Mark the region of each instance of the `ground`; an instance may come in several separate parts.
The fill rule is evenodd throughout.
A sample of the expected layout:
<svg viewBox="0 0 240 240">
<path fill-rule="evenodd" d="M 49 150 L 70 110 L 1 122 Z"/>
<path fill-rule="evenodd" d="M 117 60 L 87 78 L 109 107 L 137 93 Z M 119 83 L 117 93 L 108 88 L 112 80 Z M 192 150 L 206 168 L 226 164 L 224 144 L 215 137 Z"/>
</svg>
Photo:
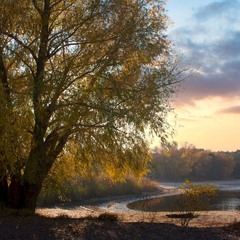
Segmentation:
<svg viewBox="0 0 240 240">
<path fill-rule="evenodd" d="M 166 217 L 167 212 L 161 213 L 127 212 L 117 212 L 119 221 L 99 220 L 98 217 L 100 214 L 113 211 L 106 208 L 90 207 L 80 207 L 70 210 L 57 208 L 45 209 L 37 209 L 37 216 L 21 217 L 0 217 L 0 240 L 49 240 L 56 240 L 66 239 L 73 240 L 77 239 L 82 240 L 99 240 L 108 239 L 133 240 L 131 239 L 140 240 L 205 240 L 240 240 L 240 224 L 235 224 L 240 221 L 240 214 L 235 211 L 222 211 L 204 212 L 200 213 L 199 217 L 194 219 L 189 223 L 189 227 L 182 227 L 179 219 L 173 219 Z"/>
</svg>

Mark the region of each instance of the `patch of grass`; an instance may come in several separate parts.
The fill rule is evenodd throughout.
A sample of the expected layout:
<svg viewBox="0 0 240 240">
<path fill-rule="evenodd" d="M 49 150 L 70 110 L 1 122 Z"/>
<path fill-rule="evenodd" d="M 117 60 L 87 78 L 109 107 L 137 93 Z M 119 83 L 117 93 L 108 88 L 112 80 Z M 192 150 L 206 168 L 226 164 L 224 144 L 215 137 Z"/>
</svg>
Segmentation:
<svg viewBox="0 0 240 240">
<path fill-rule="evenodd" d="M 98 216 L 98 220 L 111 221 L 119 221 L 119 218 L 117 214 L 111 213 L 103 213 Z"/>
<path fill-rule="evenodd" d="M 70 218 L 66 213 L 62 213 L 60 214 L 55 218 L 60 219 L 66 219 Z"/>
</svg>

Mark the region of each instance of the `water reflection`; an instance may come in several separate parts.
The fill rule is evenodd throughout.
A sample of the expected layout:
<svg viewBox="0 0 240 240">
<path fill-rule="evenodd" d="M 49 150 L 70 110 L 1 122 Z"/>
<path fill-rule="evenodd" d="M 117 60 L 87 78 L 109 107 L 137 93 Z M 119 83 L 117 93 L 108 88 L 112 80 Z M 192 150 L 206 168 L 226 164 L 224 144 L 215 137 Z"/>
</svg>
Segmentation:
<svg viewBox="0 0 240 240">
<path fill-rule="evenodd" d="M 212 210 L 235 210 L 239 208 L 240 202 L 240 191 L 220 191 L 218 195 L 215 199 L 212 205 Z"/>
</svg>

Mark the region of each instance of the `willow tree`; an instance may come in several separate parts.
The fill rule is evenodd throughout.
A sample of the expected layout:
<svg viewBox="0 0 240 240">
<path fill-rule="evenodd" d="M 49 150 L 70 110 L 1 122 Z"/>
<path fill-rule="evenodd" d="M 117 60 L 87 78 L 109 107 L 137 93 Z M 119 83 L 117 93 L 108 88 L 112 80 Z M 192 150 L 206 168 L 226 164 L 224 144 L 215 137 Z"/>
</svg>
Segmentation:
<svg viewBox="0 0 240 240">
<path fill-rule="evenodd" d="M 157 0 L 28 0 L 17 1 L 13 0 L 2 0 L 0 8 L 0 98 L 1 105 L 0 126 L 1 137 L 0 142 L 0 201 L 13 208 L 27 208 L 34 212 L 38 195 L 43 182 L 54 163 L 75 145 L 77 146 L 76 153 L 85 164 L 92 164 L 92 169 L 96 171 L 101 163 L 101 153 L 108 154 L 108 162 L 120 170 L 128 166 L 138 169 L 138 157 L 144 148 L 145 140 L 145 130 L 158 134 L 165 142 L 167 131 L 166 115 L 170 109 L 169 102 L 178 80 L 178 73 L 174 64 L 169 43 L 164 35 L 167 24 L 167 18 L 164 12 L 164 2 Z"/>
</svg>

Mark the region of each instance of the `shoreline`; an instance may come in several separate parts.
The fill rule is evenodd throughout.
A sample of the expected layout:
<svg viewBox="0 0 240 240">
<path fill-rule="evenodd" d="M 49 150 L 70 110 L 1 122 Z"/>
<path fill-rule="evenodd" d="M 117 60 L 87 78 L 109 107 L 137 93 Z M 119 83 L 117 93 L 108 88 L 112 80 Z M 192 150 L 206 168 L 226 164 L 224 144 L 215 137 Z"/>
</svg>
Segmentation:
<svg viewBox="0 0 240 240">
<path fill-rule="evenodd" d="M 171 212 L 167 211 L 163 212 L 148 212 L 133 210 L 127 207 L 127 204 L 134 201 L 143 200 L 159 197 L 170 196 L 180 194 L 180 189 L 176 187 L 172 187 L 162 186 L 160 183 L 158 191 L 145 193 L 140 196 L 119 196 L 109 197 L 102 199 L 95 199 L 89 202 L 91 204 L 82 204 L 78 202 L 65 204 L 56 206 L 51 208 L 41 208 L 37 209 L 37 213 L 41 216 L 53 217 L 53 218 L 57 217 L 66 216 L 72 218 L 98 217 L 100 214 L 104 213 L 117 214 L 122 222 L 144 222 L 165 223 L 169 223 L 174 224 L 180 226 L 180 219 L 170 219 L 165 215 L 180 212 Z M 197 227 L 225 227 L 225 226 L 235 222 L 240 222 L 240 211 L 232 210 L 227 210 L 223 211 L 208 211 L 196 212 L 198 215 L 198 217 L 191 220 L 190 226 Z"/>
<path fill-rule="evenodd" d="M 176 195 L 181 193 L 179 189 L 180 188 L 168 186 L 170 187 L 160 185 L 159 183 L 159 187 L 154 191 L 148 192 L 144 192 L 140 194 L 121 195 L 102 197 L 94 198 L 87 200 L 80 201 L 66 202 L 58 203 L 47 206 L 41 206 L 37 207 L 37 211 L 40 209 L 53 209 L 72 210 L 76 210 L 79 208 L 100 208 L 104 210 L 112 211 L 125 212 L 134 212 L 137 210 L 133 210 L 127 207 L 127 204 L 133 202 L 141 200 L 145 200 L 155 198 Z"/>
<path fill-rule="evenodd" d="M 154 191 L 148 192 L 144 192 L 140 194 L 122 195 L 102 197 L 89 199 L 89 200 L 60 203 L 49 206 L 41 206 L 36 209 L 58 209 L 67 210 L 90 209 L 102 209 L 102 211 L 111 212 L 124 212 L 128 213 L 135 212 L 143 212 L 140 210 L 134 210 L 127 207 L 128 204 L 134 202 L 138 201 L 142 201 L 157 198 L 171 196 L 180 194 L 181 190 L 178 185 L 173 186 L 163 184 L 166 182 L 159 182 L 158 188 Z M 208 210 L 211 211 L 221 211 L 219 212 L 228 211 L 232 211 L 230 208 L 225 210 Z M 227 191 L 232 189 L 218 188 L 222 191 Z"/>
<path fill-rule="evenodd" d="M 127 207 L 128 204 L 137 201 L 146 200 L 156 198 L 170 196 L 176 195 L 180 194 L 180 190 L 176 188 L 163 188 L 162 187 L 161 192 L 156 192 L 143 194 L 142 196 L 136 197 L 128 197 L 126 200 L 122 201 L 120 199 L 113 201 L 115 200 L 113 200 L 109 202 L 105 202 L 99 205 L 102 209 L 106 209 L 109 211 L 128 212 L 139 212 L 139 211 L 131 209 Z"/>
</svg>

